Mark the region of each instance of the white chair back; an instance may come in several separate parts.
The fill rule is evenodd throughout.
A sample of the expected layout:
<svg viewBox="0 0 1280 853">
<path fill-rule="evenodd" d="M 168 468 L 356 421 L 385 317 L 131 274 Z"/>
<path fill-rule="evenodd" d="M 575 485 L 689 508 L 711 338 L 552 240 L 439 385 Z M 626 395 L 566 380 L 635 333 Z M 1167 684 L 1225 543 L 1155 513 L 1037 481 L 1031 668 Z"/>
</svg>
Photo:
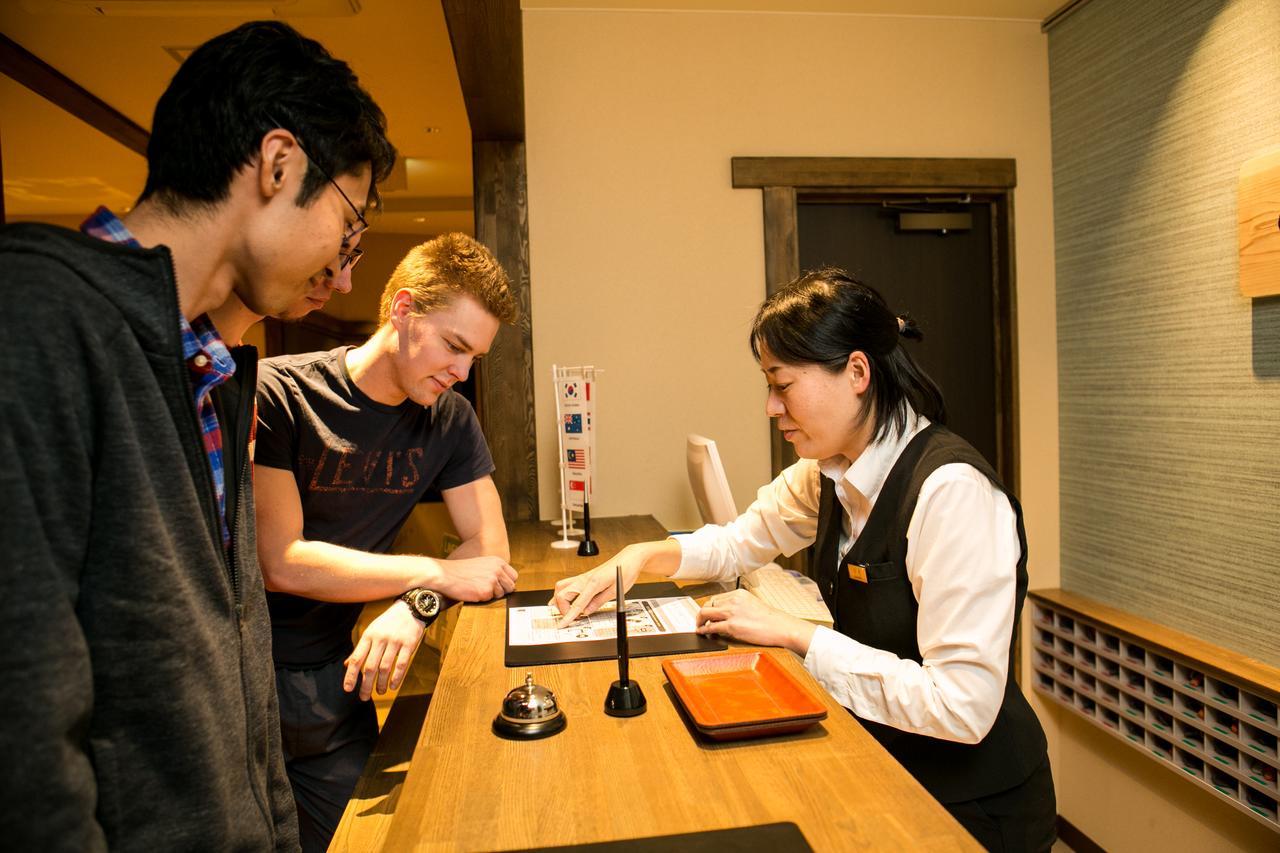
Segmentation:
<svg viewBox="0 0 1280 853">
<path fill-rule="evenodd" d="M 722 463 L 714 440 L 691 433 L 687 438 L 687 465 L 690 483 L 703 523 L 726 524 L 737 518 L 738 514 Z"/>
</svg>

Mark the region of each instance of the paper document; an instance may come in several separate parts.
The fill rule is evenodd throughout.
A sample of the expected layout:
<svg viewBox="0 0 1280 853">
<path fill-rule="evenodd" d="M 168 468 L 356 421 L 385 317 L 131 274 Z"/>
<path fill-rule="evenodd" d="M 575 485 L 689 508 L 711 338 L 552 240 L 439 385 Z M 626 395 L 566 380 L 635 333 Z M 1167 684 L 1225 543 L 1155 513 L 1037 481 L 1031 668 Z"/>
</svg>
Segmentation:
<svg viewBox="0 0 1280 853">
<path fill-rule="evenodd" d="M 549 605 L 508 608 L 509 646 L 520 646 L 593 641 L 614 639 L 616 635 L 616 609 L 611 607 L 577 619 L 564 628 L 555 628 L 561 614 Z M 635 599 L 626 601 L 627 634 L 631 637 L 694 633 L 699 606 L 693 599 L 685 597 Z"/>
</svg>

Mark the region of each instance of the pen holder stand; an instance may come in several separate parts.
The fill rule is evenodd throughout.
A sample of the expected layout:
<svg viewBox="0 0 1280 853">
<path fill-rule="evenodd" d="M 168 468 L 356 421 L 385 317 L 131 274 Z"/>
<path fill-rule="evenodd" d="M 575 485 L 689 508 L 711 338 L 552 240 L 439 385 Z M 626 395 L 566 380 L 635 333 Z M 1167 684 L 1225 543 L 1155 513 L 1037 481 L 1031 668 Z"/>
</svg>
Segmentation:
<svg viewBox="0 0 1280 853">
<path fill-rule="evenodd" d="M 639 684 L 633 680 L 627 680 L 625 683 L 619 680 L 612 683 L 605 701 L 605 713 L 610 716 L 621 717 L 629 717 L 641 715 L 647 710 L 647 703 Z"/>
<path fill-rule="evenodd" d="M 615 569 L 616 625 L 616 638 L 618 653 L 619 679 L 611 684 L 605 703 L 605 713 L 610 716 L 621 717 L 630 717 L 642 714 L 646 711 L 646 701 L 642 691 L 637 682 L 629 678 L 629 665 L 628 632 L 626 617 L 627 607 L 620 563 Z"/>
<path fill-rule="evenodd" d="M 583 538 L 577 549 L 577 555 L 581 557 L 597 556 L 600 552 L 598 545 L 591 537 L 591 528 L 589 503 L 584 501 L 583 510 Z"/>
</svg>

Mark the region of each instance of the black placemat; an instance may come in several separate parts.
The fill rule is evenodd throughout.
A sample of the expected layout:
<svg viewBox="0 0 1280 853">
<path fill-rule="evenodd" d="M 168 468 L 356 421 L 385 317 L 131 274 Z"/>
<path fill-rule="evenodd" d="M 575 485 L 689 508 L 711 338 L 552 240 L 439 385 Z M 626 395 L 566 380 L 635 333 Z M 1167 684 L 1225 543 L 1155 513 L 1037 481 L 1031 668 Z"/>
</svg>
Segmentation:
<svg viewBox="0 0 1280 853">
<path fill-rule="evenodd" d="M 755 853 L 764 849 L 772 853 L 811 853 L 812 849 L 796 824 L 787 822 L 718 830 L 554 847 L 524 848 L 506 853 L 539 853 L 546 851 L 592 851 L 615 853 L 640 853 L 644 851 L 683 851 L 687 853 Z"/>
</svg>

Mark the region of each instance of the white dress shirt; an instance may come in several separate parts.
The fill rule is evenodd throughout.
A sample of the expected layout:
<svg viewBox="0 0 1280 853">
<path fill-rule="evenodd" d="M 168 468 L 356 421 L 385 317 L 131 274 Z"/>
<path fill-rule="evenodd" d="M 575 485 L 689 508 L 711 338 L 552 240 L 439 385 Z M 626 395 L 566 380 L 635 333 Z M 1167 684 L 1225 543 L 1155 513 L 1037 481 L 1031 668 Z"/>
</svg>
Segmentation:
<svg viewBox="0 0 1280 853">
<path fill-rule="evenodd" d="M 1014 615 L 1016 568 L 1020 553 L 1015 514 L 1007 497 L 973 466 L 957 462 L 939 467 L 924 480 L 908 528 L 907 571 L 918 606 L 916 633 L 922 664 L 866 645 L 826 627 L 818 627 L 803 662 L 807 670 L 842 704 L 860 717 L 911 732 L 963 743 L 979 743 L 990 729 L 1003 701 Z M 812 544 L 816 538 L 821 476 L 832 480 L 844 513 L 837 560 L 841 560 L 863 528 L 891 469 L 913 436 L 928 425 L 928 420 L 910 413 L 907 430 L 873 443 L 852 464 L 844 455 L 819 461 L 801 459 L 759 490 L 757 499 L 742 516 L 725 526 L 707 525 L 690 534 L 676 536 L 683 557 L 674 578 L 728 580 L 766 564 L 780 553 L 791 555 Z"/>
</svg>

